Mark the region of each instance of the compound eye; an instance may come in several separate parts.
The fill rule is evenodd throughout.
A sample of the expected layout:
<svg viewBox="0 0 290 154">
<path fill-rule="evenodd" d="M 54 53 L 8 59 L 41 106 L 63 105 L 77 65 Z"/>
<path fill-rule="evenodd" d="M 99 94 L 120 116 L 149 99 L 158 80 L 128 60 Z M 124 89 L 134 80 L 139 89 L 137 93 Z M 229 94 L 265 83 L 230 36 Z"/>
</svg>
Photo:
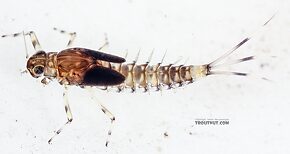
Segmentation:
<svg viewBox="0 0 290 154">
<path fill-rule="evenodd" d="M 41 75 L 43 73 L 44 69 L 44 67 L 40 65 L 38 65 L 33 68 L 33 72 L 37 75 Z"/>
</svg>

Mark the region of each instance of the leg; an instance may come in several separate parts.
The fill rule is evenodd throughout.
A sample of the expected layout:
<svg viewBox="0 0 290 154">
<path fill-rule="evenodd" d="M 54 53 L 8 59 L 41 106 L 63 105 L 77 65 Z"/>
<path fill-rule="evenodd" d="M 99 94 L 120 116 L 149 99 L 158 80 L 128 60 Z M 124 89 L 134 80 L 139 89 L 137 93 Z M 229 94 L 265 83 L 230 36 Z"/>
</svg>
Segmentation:
<svg viewBox="0 0 290 154">
<path fill-rule="evenodd" d="M 111 120 L 111 124 L 110 128 L 111 127 L 108 131 L 108 137 L 106 141 L 105 145 L 107 148 L 109 141 L 109 137 L 111 136 L 112 132 L 112 128 L 113 124 L 115 121 L 115 116 L 103 105 L 102 104 L 100 101 L 98 101 L 93 92 L 92 88 L 88 87 L 85 88 L 90 92 L 91 96 L 91 99 L 95 102 L 97 102 L 103 113 L 108 116 Z"/>
<path fill-rule="evenodd" d="M 68 32 L 64 30 L 59 29 L 54 27 L 53 30 L 60 32 L 61 34 L 65 34 L 70 36 L 70 38 L 68 42 L 67 47 L 71 47 L 72 44 L 76 37 L 76 32 Z M 105 35 L 105 43 L 97 50 L 102 50 L 104 48 L 109 45 L 108 39 L 106 33 Z"/>
<path fill-rule="evenodd" d="M 73 119 L 72 115 L 68 101 L 68 98 L 67 93 L 68 89 L 65 85 L 65 90 L 63 94 L 64 100 L 65 110 L 67 117 L 67 121 L 61 128 L 57 130 L 53 136 L 48 140 L 48 143 L 51 144 L 51 143 L 54 138 L 55 137 L 62 132 L 63 128 L 67 125 L 71 123 Z"/>
<path fill-rule="evenodd" d="M 40 43 L 39 42 L 36 36 L 35 32 L 31 31 L 27 33 L 23 32 L 11 34 L 5 35 L 0 36 L 3 38 L 8 37 L 16 37 L 21 35 L 21 34 L 25 36 L 29 35 L 31 39 L 31 41 L 35 50 L 38 51 L 42 50 L 41 49 Z"/>
<path fill-rule="evenodd" d="M 29 35 L 31 39 L 32 44 L 35 50 L 35 51 L 39 51 L 42 50 L 39 42 L 36 36 L 35 32 L 31 31 L 27 33 L 23 32 L 11 34 L 5 35 L 0 36 L 3 38 L 8 37 L 16 37 L 22 35 L 24 36 L 24 40 L 26 52 L 26 58 L 28 58 L 28 54 L 26 45 L 26 41 L 25 36 Z"/>
<path fill-rule="evenodd" d="M 60 32 L 61 34 L 65 34 L 70 36 L 70 38 L 67 44 L 67 47 L 71 47 L 72 44 L 75 39 L 76 35 L 76 32 L 68 32 L 64 30 L 59 29 L 54 27 L 53 30 Z"/>
<path fill-rule="evenodd" d="M 105 32 L 105 43 L 97 50 L 101 51 L 102 50 L 109 45 L 107 34 Z"/>
</svg>

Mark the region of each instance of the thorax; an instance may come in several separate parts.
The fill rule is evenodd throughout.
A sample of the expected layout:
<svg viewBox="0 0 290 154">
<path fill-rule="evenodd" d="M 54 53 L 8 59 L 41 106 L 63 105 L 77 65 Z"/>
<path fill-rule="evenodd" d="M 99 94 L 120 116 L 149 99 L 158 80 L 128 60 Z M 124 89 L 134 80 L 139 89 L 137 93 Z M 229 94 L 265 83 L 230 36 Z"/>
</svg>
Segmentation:
<svg viewBox="0 0 290 154">
<path fill-rule="evenodd" d="M 58 72 L 57 67 L 57 52 L 48 52 L 46 56 L 46 59 L 44 71 L 44 76 L 49 77 L 57 77 Z"/>
</svg>

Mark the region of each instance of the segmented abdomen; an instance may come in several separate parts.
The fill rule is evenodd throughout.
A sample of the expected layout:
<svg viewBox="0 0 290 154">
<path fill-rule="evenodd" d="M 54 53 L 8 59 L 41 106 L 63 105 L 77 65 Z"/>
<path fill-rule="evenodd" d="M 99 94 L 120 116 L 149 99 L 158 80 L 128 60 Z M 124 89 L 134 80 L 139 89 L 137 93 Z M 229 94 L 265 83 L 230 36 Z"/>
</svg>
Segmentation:
<svg viewBox="0 0 290 154">
<path fill-rule="evenodd" d="M 166 65 L 162 65 L 159 63 L 155 65 L 148 65 L 148 63 L 142 64 L 137 64 L 133 63 L 127 64 L 118 64 L 106 62 L 103 62 L 103 66 L 110 68 L 120 73 L 126 77 L 125 81 L 121 84 L 116 86 L 120 92 L 125 89 L 131 89 L 133 93 L 138 88 L 144 89 L 145 92 L 152 88 L 158 91 L 163 87 L 169 88 L 179 87 L 185 84 L 192 83 L 196 77 L 197 67 L 192 65 L 186 66 L 181 65 L 177 66 L 173 66 L 172 64 Z"/>
</svg>

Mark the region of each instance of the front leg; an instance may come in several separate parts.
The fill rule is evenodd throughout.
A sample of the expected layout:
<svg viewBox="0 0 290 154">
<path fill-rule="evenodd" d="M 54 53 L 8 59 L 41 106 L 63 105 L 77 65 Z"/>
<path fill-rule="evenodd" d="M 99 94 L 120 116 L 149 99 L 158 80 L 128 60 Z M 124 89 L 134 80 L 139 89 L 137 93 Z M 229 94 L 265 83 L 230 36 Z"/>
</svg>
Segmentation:
<svg viewBox="0 0 290 154">
<path fill-rule="evenodd" d="M 24 40 L 26 53 L 26 58 L 28 58 L 28 53 L 27 49 L 25 36 L 29 35 L 31 40 L 31 42 L 36 52 L 39 51 L 43 50 L 42 49 L 36 35 L 34 31 L 27 32 L 27 33 L 23 31 L 23 32 L 16 33 L 12 34 L 3 35 L 1 36 L 2 38 L 9 37 L 15 37 L 20 36 L 22 35 Z"/>
</svg>

